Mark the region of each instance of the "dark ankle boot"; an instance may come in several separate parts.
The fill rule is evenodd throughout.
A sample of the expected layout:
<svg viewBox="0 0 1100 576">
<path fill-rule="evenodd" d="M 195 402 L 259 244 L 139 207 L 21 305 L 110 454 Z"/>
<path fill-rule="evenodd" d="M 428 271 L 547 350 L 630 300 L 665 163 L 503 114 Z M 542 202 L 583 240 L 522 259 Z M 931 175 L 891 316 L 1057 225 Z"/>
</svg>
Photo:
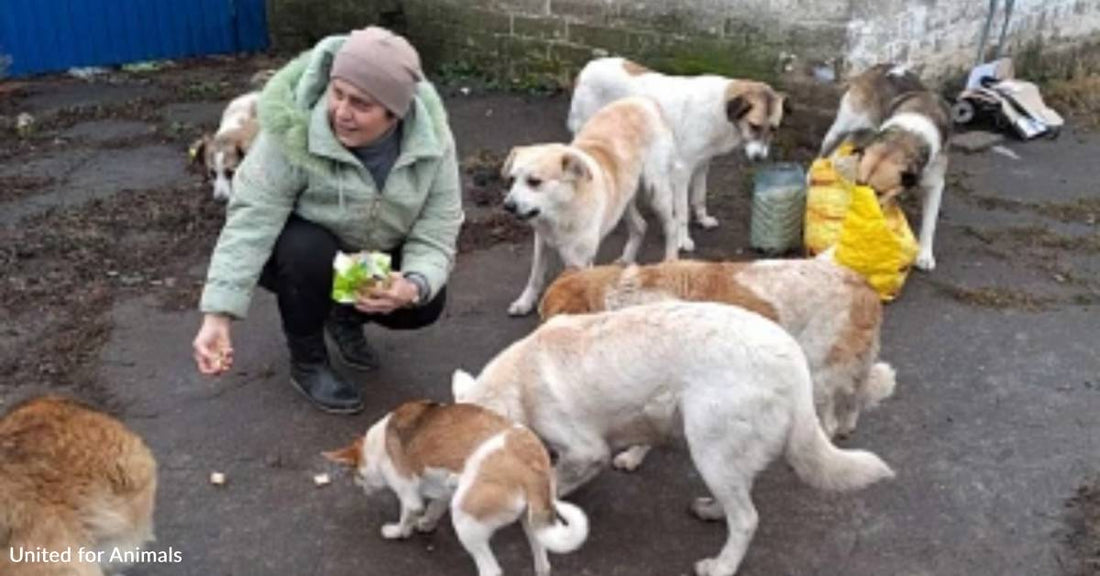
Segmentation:
<svg viewBox="0 0 1100 576">
<path fill-rule="evenodd" d="M 329 363 L 322 332 L 315 335 L 300 337 L 287 335 L 291 358 L 291 384 L 317 407 L 325 412 L 347 414 L 359 412 L 363 409 L 363 399 L 358 387 L 346 382 L 333 371 Z"/>
<path fill-rule="evenodd" d="M 367 341 L 363 331 L 363 322 L 353 313 L 345 311 L 338 307 L 333 310 L 325 324 L 325 329 L 331 339 L 341 360 L 348 365 L 361 370 L 373 370 L 378 368 L 380 364 L 377 353 Z"/>
</svg>

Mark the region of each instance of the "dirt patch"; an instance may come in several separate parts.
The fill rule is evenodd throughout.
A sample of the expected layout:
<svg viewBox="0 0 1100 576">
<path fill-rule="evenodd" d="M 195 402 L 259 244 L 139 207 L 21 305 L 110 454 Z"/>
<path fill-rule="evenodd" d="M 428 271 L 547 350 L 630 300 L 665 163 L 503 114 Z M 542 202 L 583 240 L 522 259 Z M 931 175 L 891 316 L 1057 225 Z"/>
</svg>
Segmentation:
<svg viewBox="0 0 1100 576">
<path fill-rule="evenodd" d="M 1033 250 L 1056 250 L 1064 252 L 1077 252 L 1089 254 L 1100 252 L 1100 233 L 1082 236 L 1068 236 L 1059 234 L 1044 226 L 1017 226 L 987 230 L 981 230 L 968 226 L 964 231 L 969 235 L 987 244 L 997 244 L 1008 243 L 1016 247 Z"/>
<path fill-rule="evenodd" d="M 842 87 L 838 85 L 802 82 L 784 84 L 781 88 L 788 93 L 787 112 L 784 116 L 782 124 L 773 139 L 771 157 L 776 160 L 798 162 L 806 166 L 816 158 L 822 141 L 835 116 L 836 111 L 842 92 Z"/>
<path fill-rule="evenodd" d="M 19 346 L 5 346 L 0 354 L 0 369 L 15 386 L 29 385 L 52 389 L 77 389 L 104 404 L 110 400 L 94 378 L 99 351 L 111 332 L 110 309 L 117 298 L 155 294 L 163 307 L 174 309 L 195 307 L 200 280 L 187 272 L 209 253 L 223 221 L 223 207 L 211 201 L 199 183 L 159 190 L 123 191 L 110 198 L 92 201 L 78 208 L 58 210 L 24 220 L 19 225 L 0 229 L 0 261 L 6 272 L 0 283 L 0 312 L 12 321 Z"/>
<path fill-rule="evenodd" d="M 1079 487 L 1075 495 L 1066 502 L 1066 524 L 1069 531 L 1064 540 L 1069 554 L 1068 562 L 1063 562 L 1066 576 L 1100 576 L 1100 478 Z"/>
<path fill-rule="evenodd" d="M 529 226 L 518 220 L 512 215 L 502 212 L 493 212 L 481 217 L 469 218 L 461 230 L 458 241 L 458 251 L 462 253 L 489 248 L 500 243 L 518 243 L 530 238 L 532 232 Z"/>
<path fill-rule="evenodd" d="M 467 203 L 478 207 L 495 208 L 500 206 L 506 193 L 505 183 L 501 175 L 501 169 L 506 158 L 504 154 L 489 149 L 481 149 L 463 159 L 461 164 Z"/>
<path fill-rule="evenodd" d="M 988 286 L 976 288 L 971 288 L 960 286 L 937 280 L 929 280 L 930 284 L 938 291 L 961 303 L 973 306 L 996 309 L 1014 309 L 1032 312 L 1038 312 L 1046 309 L 1054 302 L 1052 298 L 1030 294 L 1025 292 L 998 286 Z"/>
<path fill-rule="evenodd" d="M 0 203 L 10 202 L 16 200 L 29 196 L 48 188 L 55 182 L 55 178 L 42 176 L 27 176 L 15 175 L 12 176 L 0 178 Z"/>
<path fill-rule="evenodd" d="M 488 248 L 500 243 L 516 243 L 528 239 L 531 234 L 530 227 L 510 214 L 505 213 L 501 207 L 506 193 L 505 183 L 501 176 L 501 168 L 506 158 L 506 154 L 486 149 L 480 149 L 461 161 L 465 197 L 464 204 L 472 209 L 467 210 L 468 218 L 461 231 L 458 241 L 459 252 L 466 252 Z"/>
<path fill-rule="evenodd" d="M 225 102 L 254 88 L 250 80 L 257 71 L 277 66 L 280 61 L 270 57 L 219 57 L 179 61 L 152 72 L 115 72 L 93 79 L 92 83 L 128 87 L 142 95 L 122 101 L 92 104 L 77 104 L 52 108 L 34 114 L 35 122 L 32 133 L 21 138 L 15 134 L 14 117 L 25 107 L 23 94 L 32 91 L 43 92 L 85 89 L 84 84 L 65 76 L 42 77 L 15 89 L 0 102 L 0 162 L 33 152 L 56 139 L 60 132 L 89 121 L 117 120 L 139 121 L 158 125 L 156 133 L 137 138 L 140 142 L 131 143 L 128 139 L 120 138 L 104 143 L 103 147 L 122 147 L 186 136 L 193 138 L 198 129 L 190 127 L 183 129 L 163 121 L 163 110 L 169 104 L 185 102 L 214 101 Z"/>
<path fill-rule="evenodd" d="M 1027 212 L 1067 223 L 1081 223 L 1093 225 L 1100 221 L 1100 199 L 1090 193 L 1076 200 L 1065 202 L 1034 202 L 993 196 L 976 192 L 963 183 L 963 179 L 957 176 L 950 179 L 950 188 L 953 194 L 970 204 L 986 210 L 999 210 L 1015 213 Z"/>
</svg>

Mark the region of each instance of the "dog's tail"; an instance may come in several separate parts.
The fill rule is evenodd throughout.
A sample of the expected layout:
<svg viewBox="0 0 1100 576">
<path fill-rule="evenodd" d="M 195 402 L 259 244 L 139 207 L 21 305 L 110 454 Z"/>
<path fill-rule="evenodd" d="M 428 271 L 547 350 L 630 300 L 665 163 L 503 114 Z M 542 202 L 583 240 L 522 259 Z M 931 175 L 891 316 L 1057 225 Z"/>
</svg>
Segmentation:
<svg viewBox="0 0 1100 576">
<path fill-rule="evenodd" d="M 528 484 L 526 488 L 527 508 L 527 522 L 536 539 L 549 551 L 560 554 L 571 552 L 580 547 L 587 538 L 589 528 L 587 516 L 579 507 L 555 498 L 556 489 L 552 472 L 538 477 L 540 481 Z"/>
<path fill-rule="evenodd" d="M 792 425 L 787 441 L 786 454 L 787 460 L 802 480 L 819 489 L 835 491 L 857 490 L 879 481 L 894 478 L 894 473 L 889 466 L 873 453 L 861 450 L 843 450 L 834 446 L 823 430 L 815 410 L 812 397 L 812 385 L 806 372 L 806 381 L 796 399 Z"/>
<path fill-rule="evenodd" d="M 873 409 L 882 401 L 892 396 L 896 387 L 896 371 L 890 364 L 883 362 L 877 362 L 871 368 L 860 394 L 861 406 L 866 409 Z"/>
<path fill-rule="evenodd" d="M 587 538 L 589 528 L 587 516 L 578 506 L 556 499 L 553 504 L 553 515 L 548 521 L 544 520 L 541 525 L 535 523 L 534 514 L 529 506 L 528 513 L 535 536 L 542 545 L 552 552 L 560 554 L 571 552 L 580 547 Z"/>
</svg>

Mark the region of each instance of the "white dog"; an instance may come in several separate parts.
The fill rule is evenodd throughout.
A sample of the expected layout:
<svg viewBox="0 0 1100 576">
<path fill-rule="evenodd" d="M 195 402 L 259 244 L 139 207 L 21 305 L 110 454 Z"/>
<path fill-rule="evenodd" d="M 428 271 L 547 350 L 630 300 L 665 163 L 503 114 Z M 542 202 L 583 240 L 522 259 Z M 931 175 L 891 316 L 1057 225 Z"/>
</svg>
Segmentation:
<svg viewBox="0 0 1100 576">
<path fill-rule="evenodd" d="M 676 160 L 673 137 L 656 104 L 650 98 L 634 97 L 615 102 L 591 118 L 570 144 L 545 144 L 513 148 L 502 168 L 502 175 L 510 182 L 504 208 L 531 224 L 535 232 L 532 268 L 526 288 L 508 309 L 511 315 L 525 315 L 532 311 L 537 303 L 546 279 L 549 251 L 556 251 L 566 267 L 583 268 L 592 265 L 602 240 L 628 212 L 626 220 L 629 235 L 622 256 L 624 262 L 634 262 L 644 236 L 646 224 L 636 205 L 637 190 L 644 181 L 650 205 L 662 222 L 665 238 L 665 260 L 677 259 L 682 226 L 686 228 L 686 212 L 680 219 L 674 211 L 673 200 L 676 188 L 686 184 L 681 164 Z"/>
<path fill-rule="evenodd" d="M 213 136 L 206 134 L 191 146 L 191 154 L 194 162 L 200 162 L 205 170 L 205 175 L 213 184 L 213 196 L 215 200 L 227 201 L 232 195 L 232 179 L 235 171 L 243 160 L 259 132 L 259 125 L 256 108 L 260 92 L 251 92 L 233 99 L 223 113 L 218 130 Z"/>
<path fill-rule="evenodd" d="M 822 144 L 821 153 L 826 156 L 846 137 L 851 136 L 860 157 L 856 181 L 873 187 L 884 202 L 908 190 L 917 189 L 922 198 L 922 219 L 919 240 L 919 251 L 914 265 L 929 272 L 935 267 L 933 243 L 948 165 L 947 142 L 951 125 L 948 107 L 937 94 L 925 88 L 918 77 L 902 65 L 879 64 L 852 79 L 841 101 L 836 118 Z"/>
<path fill-rule="evenodd" d="M 693 461 L 714 499 L 698 499 L 692 509 L 703 519 L 726 519 L 729 531 L 727 542 L 717 557 L 696 562 L 695 571 L 699 576 L 730 576 L 736 572 L 758 523 L 750 493 L 754 477 L 781 453 L 804 481 L 821 489 L 854 490 L 893 476 L 892 470 L 873 453 L 835 448 L 824 433 L 814 410 L 812 383 L 807 362 L 798 343 L 781 328 L 758 314 L 723 304 L 672 301 L 649 304 L 612 312 L 556 317 L 491 360 L 477 378 L 456 371 L 452 385 L 456 401 L 480 404 L 530 427 L 559 454 L 557 470 L 560 493 L 565 494 L 592 478 L 608 464 L 612 450 L 667 440 L 681 425 Z"/>
<path fill-rule="evenodd" d="M 895 372 L 889 364 L 878 361 L 883 306 L 876 293 L 861 275 L 825 259 L 794 259 L 747 262 L 723 262 L 681 261 L 630 267 L 602 266 L 562 275 L 548 288 L 538 310 L 543 321 L 559 314 L 583 314 L 670 299 L 716 302 L 738 306 L 758 313 L 782 325 L 800 343 L 812 370 L 817 411 L 827 435 L 848 435 L 855 430 L 861 410 L 871 409 L 895 391 Z M 633 457 L 622 455 L 615 460 L 617 467 L 631 469 L 639 465 L 645 450 L 634 450 Z"/>
<path fill-rule="evenodd" d="M 783 119 L 786 97 L 765 83 L 714 76 L 683 77 L 660 74 L 624 58 L 603 58 L 589 62 L 578 76 L 568 119 L 568 129 L 575 132 L 599 110 L 614 100 L 631 95 L 643 95 L 656 99 L 674 131 L 679 156 L 690 176 L 690 203 L 696 219 L 705 228 L 717 227 L 718 221 L 708 214 L 706 206 L 707 177 L 711 159 L 742 146 L 750 161 L 768 157 L 771 138 Z M 677 211 L 687 212 L 688 196 L 686 189 L 677 199 Z M 695 246 L 685 225 L 681 248 L 690 251 Z"/>
<path fill-rule="evenodd" d="M 534 556 L 536 576 L 548 576 L 551 572 L 546 550 L 561 553 L 573 551 L 585 541 L 588 531 L 588 519 L 580 508 L 556 499 L 550 459 L 544 446 L 531 431 L 483 408 L 470 405 L 442 405 L 426 401 L 404 403 L 373 425 L 366 435 L 344 449 L 323 453 L 329 459 L 355 469 L 357 483 L 368 493 L 387 487 L 396 493 L 402 507 L 399 521 L 382 526 L 382 537 L 389 539 L 409 538 L 414 529 L 424 532 L 432 531 L 450 506 L 455 532 L 476 563 L 480 576 L 500 576 L 501 570 L 488 544 L 497 529 L 521 519 Z"/>
</svg>

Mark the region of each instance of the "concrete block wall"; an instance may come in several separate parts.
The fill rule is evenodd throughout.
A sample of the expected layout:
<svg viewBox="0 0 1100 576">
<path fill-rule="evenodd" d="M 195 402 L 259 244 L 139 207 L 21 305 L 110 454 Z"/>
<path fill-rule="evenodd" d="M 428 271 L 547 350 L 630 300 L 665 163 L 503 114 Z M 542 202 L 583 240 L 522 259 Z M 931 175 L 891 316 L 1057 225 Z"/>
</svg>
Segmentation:
<svg viewBox="0 0 1100 576">
<path fill-rule="evenodd" d="M 405 0 L 403 4 L 409 26 L 407 33 L 430 59 L 461 59 L 470 65 L 515 79 L 538 73 L 559 73 L 570 77 L 581 64 L 596 56 L 612 54 L 634 57 L 657 69 L 680 73 L 716 72 L 729 75 L 768 78 L 774 76 L 784 53 L 841 51 L 846 40 L 846 20 L 842 10 L 835 8 L 810 14 L 793 10 L 800 0 L 769 2 L 760 0 L 671 2 L 650 0 Z M 823 4 L 841 5 L 835 0 Z"/>
<path fill-rule="evenodd" d="M 852 17 L 849 23 L 845 59 L 850 67 L 857 70 L 883 60 L 903 61 L 916 65 L 928 76 L 941 76 L 970 67 L 976 62 L 978 46 L 989 12 L 990 0 L 852 0 Z M 1056 50 L 1100 41 L 1100 0 L 1016 0 L 1009 22 L 1005 39 L 1005 47 L 1008 54 L 1016 56 L 1037 45 Z M 990 47 L 998 41 L 1004 20 L 1006 0 L 1001 0 L 992 20 L 988 43 Z"/>
<path fill-rule="evenodd" d="M 336 0 L 320 3 L 309 0 L 270 0 L 272 30 L 277 46 L 300 48 L 324 35 L 379 22 L 409 35 L 430 68 L 449 67 L 462 73 L 480 74 L 521 84 L 549 78 L 565 83 L 585 61 L 604 54 L 626 55 L 662 71 L 690 74 L 706 71 L 733 76 L 771 79 L 786 71 L 829 65 L 840 75 L 885 60 L 909 62 L 929 78 L 946 77 L 974 64 L 979 37 L 989 9 L 990 0 Z M 1012 54 L 1036 43 L 1051 49 L 1100 42 L 1100 0 L 1016 0 L 1006 42 Z M 999 11 L 990 30 L 990 43 L 997 41 L 1003 19 Z"/>
</svg>

